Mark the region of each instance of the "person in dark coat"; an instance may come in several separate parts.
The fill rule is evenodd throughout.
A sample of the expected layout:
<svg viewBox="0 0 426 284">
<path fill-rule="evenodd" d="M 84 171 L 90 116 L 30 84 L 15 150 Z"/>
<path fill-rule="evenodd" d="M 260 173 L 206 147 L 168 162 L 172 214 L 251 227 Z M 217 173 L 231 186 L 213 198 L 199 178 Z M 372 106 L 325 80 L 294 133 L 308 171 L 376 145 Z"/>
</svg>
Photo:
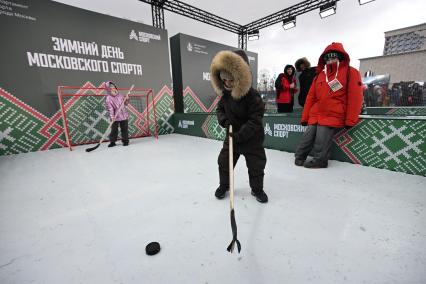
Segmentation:
<svg viewBox="0 0 426 284">
<path fill-rule="evenodd" d="M 291 65 L 286 65 L 284 69 L 284 73 L 280 73 L 278 77 L 275 82 L 276 94 L 276 99 L 277 109 L 278 113 L 289 113 L 293 112 L 294 100 L 294 95 L 297 91 L 297 84 L 295 74 L 295 68 Z"/>
<path fill-rule="evenodd" d="M 264 172 L 266 161 L 266 157 L 263 145 L 264 137 L 264 131 L 262 119 L 264 114 L 265 109 L 263 101 L 257 91 L 251 87 L 252 83 L 252 76 L 249 64 L 248 58 L 244 51 L 239 50 L 237 51 L 221 51 L 215 55 L 212 61 L 210 69 L 211 79 L 211 83 L 216 94 L 221 96 L 217 106 L 217 118 L 220 125 L 228 130 L 230 124 L 233 128 L 233 139 L 234 147 L 233 159 L 235 167 L 240 155 L 244 155 L 248 171 L 251 194 L 256 197 L 257 201 L 265 203 L 269 200 L 263 188 Z M 219 199 L 224 198 L 226 193 L 229 189 L 229 132 L 228 131 L 218 158 L 220 184 L 214 195 Z"/>
<path fill-rule="evenodd" d="M 301 121 L 301 125 L 308 125 L 298 146 L 295 153 L 295 164 L 298 166 L 303 166 L 307 168 L 327 168 L 333 137 L 336 131 L 344 127 L 348 128 L 352 127 L 358 123 L 363 100 L 363 86 L 360 75 L 358 70 L 350 66 L 350 58 L 348 54 L 344 49 L 342 43 L 332 43 L 324 50 L 319 59 L 318 66 L 318 73 L 309 91 L 303 111 Z M 314 149 L 314 158 L 309 161 L 305 161 L 312 148 Z"/>
<path fill-rule="evenodd" d="M 298 96 L 298 100 L 299 104 L 303 107 L 305 103 L 311 84 L 316 75 L 316 67 L 311 67 L 310 62 L 306 59 L 308 58 L 304 57 L 299 59 L 295 62 L 295 67 L 299 75 L 298 80 L 299 78 L 299 85 L 300 91 Z"/>
</svg>

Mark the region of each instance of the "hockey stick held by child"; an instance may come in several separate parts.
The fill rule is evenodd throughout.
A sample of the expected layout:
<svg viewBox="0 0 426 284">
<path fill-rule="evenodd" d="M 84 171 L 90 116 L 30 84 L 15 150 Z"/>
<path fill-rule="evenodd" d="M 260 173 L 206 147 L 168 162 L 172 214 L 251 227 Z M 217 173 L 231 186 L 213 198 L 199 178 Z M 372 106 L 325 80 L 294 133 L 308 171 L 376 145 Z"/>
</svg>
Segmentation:
<svg viewBox="0 0 426 284">
<path fill-rule="evenodd" d="M 112 118 L 110 123 L 109 123 L 108 127 L 99 141 L 94 147 L 88 148 L 87 147 L 86 152 L 90 152 L 96 150 L 101 144 L 105 139 L 113 124 L 116 120 L 121 111 L 126 104 L 126 102 L 128 99 L 130 94 L 134 87 L 134 85 L 132 85 L 125 97 L 123 101 L 120 105 L 118 109 L 115 113 L 113 118 Z"/>
<path fill-rule="evenodd" d="M 238 251 L 240 253 L 241 249 L 241 245 L 238 239 L 237 238 L 237 227 L 235 218 L 234 203 L 234 175 L 233 152 L 233 138 L 232 125 L 229 125 L 229 175 L 230 197 L 230 214 L 231 226 L 233 238 L 231 242 L 227 248 L 228 251 L 232 253 L 236 243 Z"/>
</svg>

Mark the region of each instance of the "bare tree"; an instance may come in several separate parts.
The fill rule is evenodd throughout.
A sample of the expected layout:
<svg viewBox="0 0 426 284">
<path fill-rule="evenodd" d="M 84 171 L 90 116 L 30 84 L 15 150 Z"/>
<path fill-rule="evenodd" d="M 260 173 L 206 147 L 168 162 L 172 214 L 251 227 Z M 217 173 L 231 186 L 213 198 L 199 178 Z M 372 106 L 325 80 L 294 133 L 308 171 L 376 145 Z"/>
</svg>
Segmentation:
<svg viewBox="0 0 426 284">
<path fill-rule="evenodd" d="M 270 78 L 270 71 L 267 69 L 261 69 L 258 74 L 258 87 L 257 85 L 258 90 L 262 91 L 266 91 L 269 90 Z"/>
</svg>

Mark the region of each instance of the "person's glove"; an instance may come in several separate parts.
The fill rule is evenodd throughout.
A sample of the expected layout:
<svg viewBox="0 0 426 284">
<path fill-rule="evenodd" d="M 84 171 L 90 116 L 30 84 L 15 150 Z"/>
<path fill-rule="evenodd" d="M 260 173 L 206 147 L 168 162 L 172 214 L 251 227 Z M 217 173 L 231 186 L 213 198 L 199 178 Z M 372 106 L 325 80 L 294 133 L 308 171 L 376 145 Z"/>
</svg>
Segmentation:
<svg viewBox="0 0 426 284">
<path fill-rule="evenodd" d="M 233 133 L 228 132 L 229 136 L 233 138 L 233 144 L 238 144 L 239 142 L 239 136 L 238 132 L 231 132 Z"/>
<path fill-rule="evenodd" d="M 224 123 L 224 128 L 229 129 L 229 127 L 231 124 L 229 120 L 226 120 Z"/>
<path fill-rule="evenodd" d="M 347 130 L 351 129 L 353 126 L 344 125 L 346 126 L 344 128 Z"/>
<path fill-rule="evenodd" d="M 309 124 L 306 122 L 301 122 L 302 127 L 303 126 L 307 126 Z"/>
</svg>

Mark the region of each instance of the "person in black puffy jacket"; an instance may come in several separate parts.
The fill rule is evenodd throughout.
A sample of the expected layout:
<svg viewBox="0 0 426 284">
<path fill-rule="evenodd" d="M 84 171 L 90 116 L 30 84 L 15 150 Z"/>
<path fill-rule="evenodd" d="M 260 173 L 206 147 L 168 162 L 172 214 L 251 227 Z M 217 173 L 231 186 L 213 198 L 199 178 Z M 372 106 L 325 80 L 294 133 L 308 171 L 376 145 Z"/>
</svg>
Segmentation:
<svg viewBox="0 0 426 284">
<path fill-rule="evenodd" d="M 316 67 L 311 67 L 309 62 L 306 57 L 304 57 L 299 59 L 295 62 L 295 66 L 298 73 L 299 71 L 299 77 L 298 77 L 300 88 L 298 99 L 299 104 L 303 107 L 305 103 L 310 87 L 316 75 Z"/>
<path fill-rule="evenodd" d="M 243 50 L 236 51 L 221 51 L 213 58 L 210 69 L 211 79 L 212 86 L 217 95 L 221 96 L 217 106 L 217 118 L 220 125 L 228 130 L 230 124 L 233 128 L 233 136 L 234 150 L 233 157 L 235 166 L 241 154 L 245 156 L 249 177 L 249 181 L 252 195 L 261 203 L 265 203 L 269 200 L 263 188 L 264 172 L 266 161 L 265 151 L 263 146 L 264 136 L 264 131 L 262 119 L 264 114 L 265 109 L 263 101 L 257 91 L 251 87 L 252 83 L 252 77 L 247 56 Z M 214 195 L 219 199 L 224 198 L 226 193 L 229 189 L 229 146 L 228 131 L 218 158 L 220 184 Z"/>
</svg>

